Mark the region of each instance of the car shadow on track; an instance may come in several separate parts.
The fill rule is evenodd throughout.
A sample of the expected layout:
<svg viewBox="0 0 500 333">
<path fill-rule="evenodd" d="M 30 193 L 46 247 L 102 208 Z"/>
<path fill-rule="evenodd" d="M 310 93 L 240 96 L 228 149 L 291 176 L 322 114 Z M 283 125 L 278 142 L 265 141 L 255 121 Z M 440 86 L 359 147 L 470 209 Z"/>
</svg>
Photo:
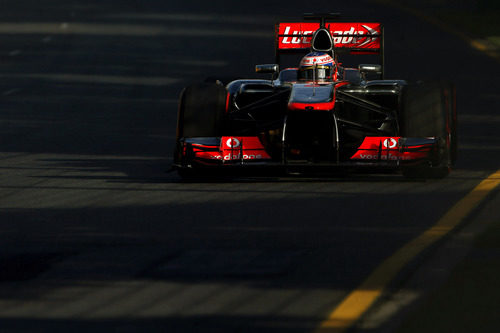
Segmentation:
<svg viewBox="0 0 500 333">
<path fill-rule="evenodd" d="M 60 175 L 42 176 L 37 177 L 51 179 L 60 179 L 101 180 L 111 183 L 196 183 L 282 183 L 293 182 L 297 183 L 310 182 L 405 182 L 421 182 L 426 181 L 421 179 L 409 179 L 402 176 L 399 172 L 391 170 L 380 172 L 350 172 L 346 171 L 320 172 L 311 171 L 302 173 L 296 172 L 287 172 L 282 169 L 238 170 L 210 172 L 191 177 L 182 177 L 172 167 L 169 159 L 161 158 L 144 158 L 138 157 L 130 158 L 115 156 L 85 158 L 54 158 L 40 159 L 38 163 L 68 171 Z"/>
</svg>

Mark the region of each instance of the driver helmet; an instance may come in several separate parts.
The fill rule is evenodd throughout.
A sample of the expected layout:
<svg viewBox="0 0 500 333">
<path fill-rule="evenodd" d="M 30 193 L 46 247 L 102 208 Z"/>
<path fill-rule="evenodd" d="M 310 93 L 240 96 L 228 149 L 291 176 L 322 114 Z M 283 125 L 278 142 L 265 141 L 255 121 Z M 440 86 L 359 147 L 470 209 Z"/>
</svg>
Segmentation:
<svg viewBox="0 0 500 333">
<path fill-rule="evenodd" d="M 302 58 L 299 66 L 298 75 L 298 79 L 301 81 L 329 81 L 336 80 L 337 72 L 336 68 L 336 64 L 334 60 L 329 54 L 322 52 L 311 52 Z"/>
</svg>

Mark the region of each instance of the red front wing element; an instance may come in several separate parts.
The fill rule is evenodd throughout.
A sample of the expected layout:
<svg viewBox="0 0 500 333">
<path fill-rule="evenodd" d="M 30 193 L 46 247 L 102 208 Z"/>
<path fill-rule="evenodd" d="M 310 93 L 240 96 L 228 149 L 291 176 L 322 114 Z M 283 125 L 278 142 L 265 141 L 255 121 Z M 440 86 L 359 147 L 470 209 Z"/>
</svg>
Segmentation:
<svg viewBox="0 0 500 333">
<path fill-rule="evenodd" d="M 226 136 L 219 138 L 187 138 L 182 141 L 182 156 L 180 160 L 180 166 L 189 167 L 194 164 L 209 166 L 236 165 L 274 165 L 271 157 L 258 137 L 235 137 Z M 396 166 L 401 162 L 409 164 L 432 161 L 438 145 L 438 140 L 434 138 L 413 138 L 391 137 L 366 137 L 355 153 L 350 158 L 350 162 L 337 162 L 337 166 L 345 166 L 367 162 L 366 165 L 378 164 L 383 165 L 390 164 Z M 283 160 L 280 165 L 287 164 Z"/>
<path fill-rule="evenodd" d="M 216 142 L 204 144 L 186 141 L 187 145 L 191 147 L 193 156 L 192 157 L 193 161 L 204 164 L 214 164 L 236 162 L 243 162 L 269 160 L 271 158 L 260 141 L 258 137 L 229 137 L 225 136 L 220 138 L 220 143 Z"/>
<path fill-rule="evenodd" d="M 405 139 L 398 137 L 366 137 L 356 153 L 351 158 L 351 160 L 376 161 L 410 161 L 429 158 L 431 152 L 434 148 L 436 143 L 435 139 L 419 139 L 418 142 L 411 142 L 411 139 Z"/>
</svg>

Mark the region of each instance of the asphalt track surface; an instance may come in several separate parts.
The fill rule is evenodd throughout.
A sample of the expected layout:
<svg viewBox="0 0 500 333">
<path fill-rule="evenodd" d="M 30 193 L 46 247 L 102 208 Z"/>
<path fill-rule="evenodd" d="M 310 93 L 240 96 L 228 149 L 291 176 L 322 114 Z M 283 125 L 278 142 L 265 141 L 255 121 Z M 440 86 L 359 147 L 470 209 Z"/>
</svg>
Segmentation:
<svg viewBox="0 0 500 333">
<path fill-rule="evenodd" d="M 311 1 L 266 2 L 253 0 L 250 6 L 239 2 L 87 0 L 1 1 L 0 15 L 0 332 L 118 332 L 141 331 L 189 332 L 312 332 L 340 301 L 382 261 L 433 224 L 478 183 L 500 166 L 498 64 L 458 39 L 401 12 L 363 1 L 350 5 Z M 217 75 L 253 77 L 253 64 L 273 62 L 273 25 L 281 16 L 299 20 L 302 12 L 329 10 L 350 14 L 351 18 L 385 23 L 387 77 L 411 79 L 447 78 L 457 84 L 459 112 L 459 158 L 457 169 L 447 179 L 435 181 L 409 181 L 392 174 L 339 177 L 245 177 L 229 182 L 183 183 L 175 173 L 168 173 L 174 143 L 177 96 L 184 85 Z M 411 270 L 410 266 L 396 278 L 394 289 Z"/>
</svg>

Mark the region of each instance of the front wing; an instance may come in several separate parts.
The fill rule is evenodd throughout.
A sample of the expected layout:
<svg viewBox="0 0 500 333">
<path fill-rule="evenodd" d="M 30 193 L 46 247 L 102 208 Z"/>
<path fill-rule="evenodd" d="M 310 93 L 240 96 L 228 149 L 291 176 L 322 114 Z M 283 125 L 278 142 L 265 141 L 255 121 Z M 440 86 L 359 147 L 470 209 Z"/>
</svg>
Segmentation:
<svg viewBox="0 0 500 333">
<path fill-rule="evenodd" d="M 182 138 L 178 142 L 177 152 L 173 167 L 180 168 L 220 167 L 283 166 L 291 165 L 296 166 L 333 166 L 346 167 L 350 166 L 383 167 L 395 167 L 431 163 L 435 160 L 439 149 L 439 140 L 433 137 L 427 138 L 381 137 L 366 137 L 353 155 L 347 160 L 338 160 L 324 162 L 287 160 L 283 147 L 283 154 L 277 157 L 272 155 L 266 150 L 265 146 L 258 137 L 228 136 L 221 137 Z"/>
</svg>

